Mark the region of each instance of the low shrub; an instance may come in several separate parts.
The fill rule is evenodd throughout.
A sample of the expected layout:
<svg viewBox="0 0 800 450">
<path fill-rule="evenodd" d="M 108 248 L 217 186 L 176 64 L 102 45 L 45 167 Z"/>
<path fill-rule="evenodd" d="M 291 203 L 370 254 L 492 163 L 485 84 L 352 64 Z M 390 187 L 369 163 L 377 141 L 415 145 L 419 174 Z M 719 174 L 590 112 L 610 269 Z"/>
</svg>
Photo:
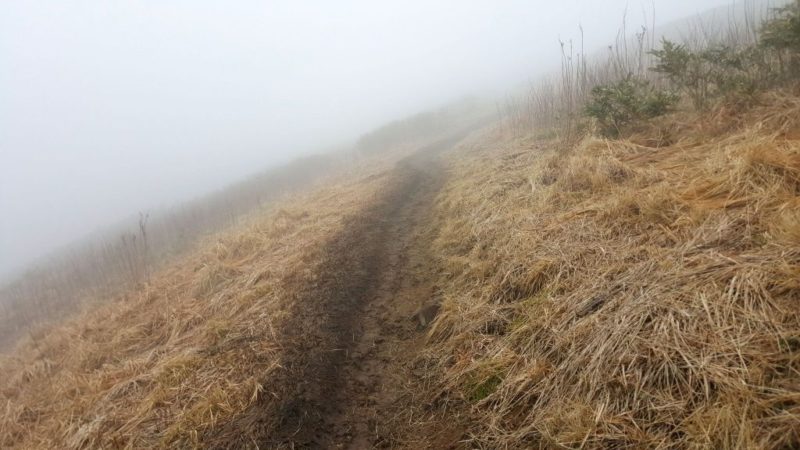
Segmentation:
<svg viewBox="0 0 800 450">
<path fill-rule="evenodd" d="M 796 78 L 800 72 L 800 0 L 796 0 L 793 4 L 777 9 L 775 18 L 765 23 L 761 31 L 761 47 L 771 50 L 776 53 L 776 57 L 782 74 L 789 75 L 790 78 Z"/>
<path fill-rule="evenodd" d="M 770 84 L 776 74 L 764 52 L 754 46 L 740 49 L 722 45 L 711 46 L 701 50 L 693 50 L 665 39 L 662 43 L 662 49 L 649 52 L 656 57 L 656 65 L 650 69 L 666 76 L 676 90 L 688 96 L 697 110 L 706 110 L 717 99 L 729 99 L 743 95 L 751 96 L 760 89 Z"/>
<path fill-rule="evenodd" d="M 774 86 L 779 83 L 796 79 L 800 73 L 800 0 L 792 4 L 776 10 L 776 15 L 765 22 L 761 30 L 759 44 L 740 47 L 718 44 L 695 50 L 664 39 L 661 49 L 649 52 L 656 58 L 656 64 L 651 70 L 664 75 L 676 90 L 688 96 L 697 110 L 707 110 L 716 100 L 729 100 L 752 96 L 756 93 Z"/>
<path fill-rule="evenodd" d="M 586 115 L 595 119 L 604 135 L 611 136 L 618 136 L 622 130 L 648 119 L 662 115 L 668 112 L 679 99 L 675 94 L 654 88 L 646 81 L 629 76 L 615 83 L 597 86 L 592 89 L 590 98 L 585 107 Z"/>
</svg>

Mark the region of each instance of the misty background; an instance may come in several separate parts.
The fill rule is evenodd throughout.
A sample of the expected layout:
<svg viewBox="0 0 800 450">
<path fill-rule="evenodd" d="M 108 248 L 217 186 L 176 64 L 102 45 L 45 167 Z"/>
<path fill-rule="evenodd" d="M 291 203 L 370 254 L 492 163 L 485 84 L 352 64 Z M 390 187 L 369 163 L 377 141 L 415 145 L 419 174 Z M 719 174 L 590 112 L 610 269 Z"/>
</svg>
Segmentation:
<svg viewBox="0 0 800 450">
<path fill-rule="evenodd" d="M 188 200 L 269 167 L 315 152 L 351 144 L 360 135 L 384 123 L 472 94 L 495 97 L 559 66 L 559 39 L 577 38 L 582 25 L 588 51 L 602 49 L 613 40 L 627 10 L 629 27 L 651 21 L 654 10 L 657 26 L 729 2 L 716 0 L 499 1 L 307 2 L 116 1 L 9 1 L 0 3 L 0 276 L 15 273 L 49 252 L 103 226 L 137 213 Z"/>
</svg>

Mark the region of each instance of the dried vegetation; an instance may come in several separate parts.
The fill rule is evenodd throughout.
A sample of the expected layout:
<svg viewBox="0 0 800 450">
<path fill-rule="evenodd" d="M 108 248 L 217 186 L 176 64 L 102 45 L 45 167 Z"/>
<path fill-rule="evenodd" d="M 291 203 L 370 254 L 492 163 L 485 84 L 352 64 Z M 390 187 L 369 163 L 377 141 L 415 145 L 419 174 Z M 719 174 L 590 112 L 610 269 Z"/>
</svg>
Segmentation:
<svg viewBox="0 0 800 450">
<path fill-rule="evenodd" d="M 800 168 L 800 103 L 795 78 L 749 94 L 746 102 L 722 100 L 707 109 L 673 111 L 615 131 L 615 139 L 594 138 L 577 112 L 595 85 L 613 81 L 628 73 L 647 74 L 647 59 L 616 64 L 630 53 L 620 44 L 611 61 L 587 72 L 586 60 L 565 51 L 562 81 L 530 95 L 523 108 L 513 104 L 500 126 L 448 155 L 450 177 L 437 198 L 423 236 L 435 258 L 427 268 L 442 304 L 414 367 L 423 384 L 409 384 L 410 397 L 429 409 L 399 403 L 394 430 L 434 430 L 450 423 L 467 427 L 464 446 L 488 448 L 800 448 Z M 29 339 L 14 355 L 0 360 L 0 447 L 55 448 L 194 446 L 243 442 L 247 427 L 269 427 L 280 418 L 247 416 L 250 407 L 269 412 L 274 398 L 315 405 L 329 394 L 326 384 L 316 384 L 309 400 L 295 375 L 329 370 L 335 378 L 344 363 L 320 356 L 321 347 L 293 342 L 291 337 L 320 334 L 307 328 L 351 313 L 324 287 L 338 285 L 343 297 L 368 296 L 368 259 L 355 266 L 362 273 L 344 274 L 351 256 L 323 259 L 327 242 L 338 254 L 359 255 L 352 242 L 381 240 L 372 230 L 388 209 L 372 195 L 391 185 L 386 158 L 318 192 L 298 197 L 247 225 L 235 228 L 121 300 Z M 654 42 L 645 31 L 637 37 L 639 56 Z M 383 199 L 390 204 L 412 190 L 401 189 Z M 312 309 L 310 320 L 291 321 L 304 310 Z M 308 299 L 309 308 L 291 300 Z"/>
<path fill-rule="evenodd" d="M 285 341 L 275 334 L 289 313 L 298 280 L 304 280 L 325 241 L 342 230 L 346 216 L 365 207 L 385 182 L 387 166 L 397 155 L 391 154 L 364 163 L 359 169 L 318 190 L 295 197 L 208 241 L 200 250 L 153 277 L 148 285 L 132 290 L 118 300 L 59 326 L 44 329 L 22 342 L 13 354 L 0 357 L 0 448 L 137 448 L 202 446 L 210 431 L 241 416 L 256 401 L 268 402 L 278 388 L 269 382 L 281 367 Z"/>
<path fill-rule="evenodd" d="M 453 156 L 453 175 L 439 198 L 431 226 L 440 263 L 441 312 L 431 331 L 431 343 L 421 360 L 430 367 L 439 398 L 459 398 L 470 405 L 475 416 L 469 444 L 489 448 L 798 448 L 800 442 L 800 173 L 800 98 L 787 91 L 762 96 L 760 105 L 745 113 L 722 108 L 706 116 L 671 115 L 629 139 L 607 140 L 589 137 L 567 150 L 555 150 L 557 143 L 505 135 L 500 130 L 467 153 Z"/>
</svg>

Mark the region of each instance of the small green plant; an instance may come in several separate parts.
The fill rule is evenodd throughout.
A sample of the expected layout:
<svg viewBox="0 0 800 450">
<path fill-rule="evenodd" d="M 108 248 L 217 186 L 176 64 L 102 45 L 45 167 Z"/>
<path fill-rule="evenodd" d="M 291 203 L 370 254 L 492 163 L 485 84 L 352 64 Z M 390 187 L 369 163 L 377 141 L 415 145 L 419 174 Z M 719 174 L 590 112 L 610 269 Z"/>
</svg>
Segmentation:
<svg viewBox="0 0 800 450">
<path fill-rule="evenodd" d="M 679 99 L 676 95 L 665 91 L 654 89 L 647 81 L 638 79 L 629 76 L 613 84 L 596 86 L 592 89 L 589 101 L 585 107 L 586 115 L 595 119 L 604 135 L 616 137 L 626 128 L 644 121 L 667 113 Z"/>
<path fill-rule="evenodd" d="M 469 388 L 468 397 L 471 402 L 476 403 L 485 399 L 495 392 L 502 383 L 502 378 L 498 375 L 493 375 L 486 379 L 475 383 Z"/>
</svg>

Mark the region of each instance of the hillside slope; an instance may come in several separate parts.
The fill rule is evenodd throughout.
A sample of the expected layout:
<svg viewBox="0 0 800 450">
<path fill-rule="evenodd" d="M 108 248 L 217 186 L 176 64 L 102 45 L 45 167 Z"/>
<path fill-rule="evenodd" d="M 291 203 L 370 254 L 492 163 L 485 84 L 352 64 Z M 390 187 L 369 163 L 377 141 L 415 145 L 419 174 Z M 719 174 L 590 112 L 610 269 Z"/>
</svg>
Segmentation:
<svg viewBox="0 0 800 450">
<path fill-rule="evenodd" d="M 454 170 L 438 201 L 431 225 L 443 309 L 431 332 L 432 342 L 421 359 L 430 369 L 440 396 L 469 402 L 473 415 L 468 444 L 489 448 L 797 448 L 800 444 L 800 117 L 800 100 L 790 92 L 768 94 L 752 110 L 721 108 L 712 114 L 668 116 L 627 140 L 586 138 L 574 147 L 558 149 L 557 142 L 507 137 L 497 131 L 468 153 L 453 154 Z"/>
<path fill-rule="evenodd" d="M 496 126 L 372 158 L 352 172 L 217 236 L 198 252 L 154 276 L 151 284 L 129 291 L 125 298 L 33 336 L 0 362 L 0 446 L 11 448 L 476 448 L 795 448 L 800 446 L 800 162 L 800 99 L 789 91 L 767 94 L 748 111 L 719 108 L 712 114 L 677 113 L 658 119 L 626 139 L 585 138 L 574 146 L 533 135 L 512 137 Z"/>
<path fill-rule="evenodd" d="M 436 154 L 456 144 L 464 133 L 420 147 L 371 158 L 358 169 L 313 192 L 293 198 L 246 225 L 225 232 L 195 254 L 155 276 L 149 285 L 130 291 L 125 298 L 59 326 L 46 329 L 21 344 L 13 355 L 0 359 L 0 390 L 4 407 L 0 422 L 0 447 L 41 448 L 260 447 L 331 446 L 340 441 L 372 442 L 381 404 L 364 404 L 360 401 L 382 391 L 384 405 L 404 393 L 403 379 L 391 380 L 414 355 L 394 359 L 403 341 L 413 342 L 424 335 L 409 318 L 426 300 L 415 295 L 420 283 L 409 284 L 414 261 L 409 259 L 415 225 L 423 216 L 442 180 Z M 402 303 L 393 301 L 401 286 L 409 292 Z"/>
</svg>

